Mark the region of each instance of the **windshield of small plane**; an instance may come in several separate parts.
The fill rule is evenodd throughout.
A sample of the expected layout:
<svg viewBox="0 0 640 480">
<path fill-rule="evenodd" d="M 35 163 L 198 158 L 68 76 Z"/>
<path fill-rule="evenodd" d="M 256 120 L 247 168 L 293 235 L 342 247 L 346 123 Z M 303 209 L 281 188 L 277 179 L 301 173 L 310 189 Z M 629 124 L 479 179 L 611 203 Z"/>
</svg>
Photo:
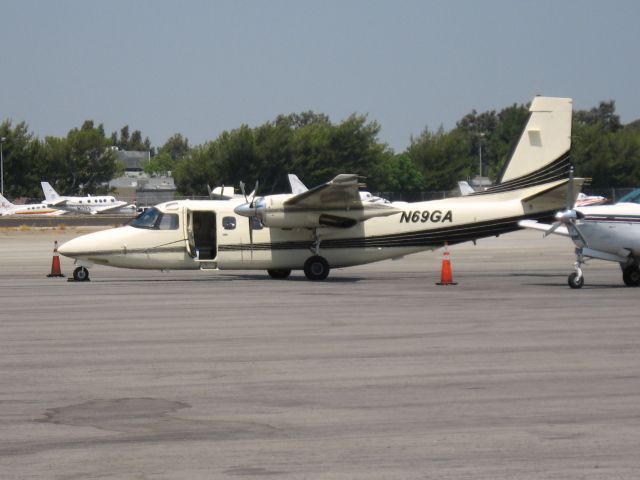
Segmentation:
<svg viewBox="0 0 640 480">
<path fill-rule="evenodd" d="M 169 213 L 164 213 L 153 207 L 146 210 L 132 221 L 130 225 L 136 228 L 163 230 L 173 230 L 178 229 L 178 225 L 179 223 L 177 214 Z"/>
</svg>

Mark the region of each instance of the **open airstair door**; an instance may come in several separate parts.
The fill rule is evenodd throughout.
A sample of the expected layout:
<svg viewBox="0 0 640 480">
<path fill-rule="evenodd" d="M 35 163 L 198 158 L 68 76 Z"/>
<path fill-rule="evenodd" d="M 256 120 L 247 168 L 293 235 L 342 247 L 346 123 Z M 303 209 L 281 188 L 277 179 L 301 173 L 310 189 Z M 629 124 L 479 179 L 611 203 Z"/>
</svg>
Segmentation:
<svg viewBox="0 0 640 480">
<path fill-rule="evenodd" d="M 217 254 L 216 227 L 216 212 L 185 209 L 186 229 L 185 235 L 187 252 L 193 257 L 202 263 L 205 262 L 215 262 Z"/>
</svg>

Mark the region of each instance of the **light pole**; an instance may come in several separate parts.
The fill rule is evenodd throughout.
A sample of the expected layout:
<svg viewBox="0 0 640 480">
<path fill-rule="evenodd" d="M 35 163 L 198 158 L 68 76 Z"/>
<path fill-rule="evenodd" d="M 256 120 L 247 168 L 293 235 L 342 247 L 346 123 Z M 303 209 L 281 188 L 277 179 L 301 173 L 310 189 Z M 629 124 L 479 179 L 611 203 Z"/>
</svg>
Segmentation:
<svg viewBox="0 0 640 480">
<path fill-rule="evenodd" d="M 3 197 L 4 195 L 4 189 L 3 170 L 3 144 L 6 139 L 5 137 L 0 137 L 0 193 Z"/>
<path fill-rule="evenodd" d="M 482 140 L 485 135 L 484 133 L 479 133 L 479 180 L 482 176 Z"/>
</svg>

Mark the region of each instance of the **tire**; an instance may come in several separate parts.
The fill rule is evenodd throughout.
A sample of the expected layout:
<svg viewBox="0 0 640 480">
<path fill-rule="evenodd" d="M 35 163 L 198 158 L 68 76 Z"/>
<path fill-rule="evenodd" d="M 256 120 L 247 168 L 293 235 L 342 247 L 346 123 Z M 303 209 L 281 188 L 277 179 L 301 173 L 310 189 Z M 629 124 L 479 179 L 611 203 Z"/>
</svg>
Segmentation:
<svg viewBox="0 0 640 480">
<path fill-rule="evenodd" d="M 328 277 L 330 269 L 328 262 L 323 257 L 319 256 L 315 256 L 308 258 L 304 265 L 304 272 L 306 277 L 310 280 L 315 281 L 319 281 L 324 280 Z"/>
<path fill-rule="evenodd" d="M 568 285 L 573 289 L 581 289 L 584 284 L 584 275 L 580 276 L 579 280 L 578 277 L 578 273 L 574 272 L 568 276 Z"/>
<path fill-rule="evenodd" d="M 73 272 L 73 276 L 74 280 L 79 282 L 88 281 L 89 279 L 89 274 L 88 270 L 84 267 L 76 267 Z"/>
<path fill-rule="evenodd" d="M 288 278 L 291 273 L 291 269 L 270 269 L 266 271 L 270 277 L 274 279 L 284 279 Z"/>
<path fill-rule="evenodd" d="M 628 286 L 636 287 L 640 285 L 640 268 L 636 265 L 630 265 L 623 270 L 623 279 L 624 283 Z"/>
</svg>

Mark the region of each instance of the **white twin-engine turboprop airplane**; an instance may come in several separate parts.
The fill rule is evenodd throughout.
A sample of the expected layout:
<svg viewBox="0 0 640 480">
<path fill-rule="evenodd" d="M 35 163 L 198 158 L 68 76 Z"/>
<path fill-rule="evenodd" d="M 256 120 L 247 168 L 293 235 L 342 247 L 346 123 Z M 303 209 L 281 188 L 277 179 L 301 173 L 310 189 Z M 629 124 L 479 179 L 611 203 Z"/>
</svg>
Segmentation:
<svg viewBox="0 0 640 480">
<path fill-rule="evenodd" d="M 45 200 L 42 203 L 50 207 L 71 212 L 95 214 L 100 213 L 113 212 L 129 206 L 128 202 L 116 200 L 112 195 L 92 196 L 60 196 L 52 186 L 47 182 L 41 182 L 41 186 L 45 196 Z M 134 212 L 136 207 L 131 205 Z"/>
<path fill-rule="evenodd" d="M 564 206 L 568 182 L 572 103 L 568 98 L 535 97 L 531 103 L 529 120 L 498 184 L 490 189 L 463 197 L 416 203 L 390 203 L 361 201 L 357 175 L 343 174 L 326 183 L 309 190 L 294 181 L 291 194 L 272 195 L 247 199 L 170 201 L 149 209 L 127 226 L 81 236 L 63 244 L 57 251 L 76 260 L 75 280 L 88 280 L 87 268 L 94 264 L 143 269 L 210 269 L 231 270 L 264 269 L 272 278 L 287 278 L 293 270 L 303 270 L 309 280 L 324 280 L 332 268 L 359 265 L 442 247 L 444 243 L 454 244 L 517 230 L 520 219 L 549 219 Z M 576 187 L 572 191 L 579 192 L 582 179 L 575 179 Z"/>
</svg>

